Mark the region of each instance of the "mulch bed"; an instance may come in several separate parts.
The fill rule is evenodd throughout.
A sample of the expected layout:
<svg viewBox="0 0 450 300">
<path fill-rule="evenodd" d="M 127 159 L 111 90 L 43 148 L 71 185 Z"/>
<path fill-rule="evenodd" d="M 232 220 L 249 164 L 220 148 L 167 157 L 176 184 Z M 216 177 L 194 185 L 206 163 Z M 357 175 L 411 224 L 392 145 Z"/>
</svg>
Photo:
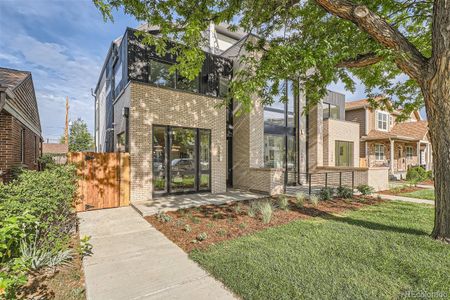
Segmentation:
<svg viewBox="0 0 450 300">
<path fill-rule="evenodd" d="M 419 183 L 422 185 L 429 185 L 434 186 L 434 180 L 429 179 L 427 180 L 426 180 L 422 182 Z"/>
<path fill-rule="evenodd" d="M 409 193 L 414 192 L 419 190 L 423 190 L 425 188 L 410 186 L 408 186 L 401 189 L 394 189 L 377 192 L 380 194 L 393 195 L 399 195 L 405 193 Z"/>
<path fill-rule="evenodd" d="M 320 201 L 317 208 L 313 207 L 310 203 L 307 203 L 301 208 L 296 207 L 293 198 L 290 199 L 290 206 L 289 210 L 274 209 L 270 223 L 266 224 L 263 223 L 260 216 L 252 217 L 248 216 L 247 212 L 249 208 L 250 201 L 242 201 L 219 205 L 208 205 L 164 213 L 171 218 L 169 221 L 164 221 L 156 215 L 151 216 L 144 218 L 150 223 L 172 241 L 185 251 L 189 252 L 195 249 L 203 249 L 213 244 L 232 239 L 268 228 L 277 226 L 291 222 L 295 220 L 341 213 L 345 211 L 358 209 L 370 205 L 377 204 L 383 200 L 370 197 L 355 196 L 355 199 L 351 200 L 336 199 L 327 201 Z M 206 233 L 207 238 L 201 242 L 196 239 L 200 233 Z M 272 198 L 266 198 L 276 205 L 277 200 Z M 190 227 L 191 231 L 185 229 L 186 226 Z"/>
</svg>

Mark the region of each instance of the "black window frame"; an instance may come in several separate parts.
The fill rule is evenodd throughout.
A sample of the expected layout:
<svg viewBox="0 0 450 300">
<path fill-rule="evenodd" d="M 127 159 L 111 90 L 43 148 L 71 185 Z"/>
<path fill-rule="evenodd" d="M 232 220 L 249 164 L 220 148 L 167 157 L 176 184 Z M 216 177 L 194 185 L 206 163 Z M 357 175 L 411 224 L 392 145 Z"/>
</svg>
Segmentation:
<svg viewBox="0 0 450 300">
<path fill-rule="evenodd" d="M 165 164 L 166 162 L 165 171 L 165 191 L 157 191 L 156 193 L 153 185 L 154 183 L 152 180 L 152 193 L 155 198 L 168 195 L 190 194 L 204 192 L 212 192 L 212 151 L 211 147 L 212 143 L 212 130 L 207 128 L 200 128 L 184 126 L 173 126 L 169 125 L 153 124 L 152 127 L 152 139 L 153 139 L 155 128 L 164 128 L 165 140 Z M 195 181 L 195 186 L 194 190 L 173 192 L 171 189 L 171 159 L 170 148 L 172 144 L 172 138 L 171 133 L 173 128 L 191 129 L 195 130 L 195 172 L 196 176 Z M 200 131 L 205 131 L 209 133 L 209 181 L 208 188 L 201 188 L 200 183 L 201 172 L 200 165 Z M 156 144 L 152 143 L 152 178 L 153 176 L 153 153 L 155 145 Z"/>
</svg>

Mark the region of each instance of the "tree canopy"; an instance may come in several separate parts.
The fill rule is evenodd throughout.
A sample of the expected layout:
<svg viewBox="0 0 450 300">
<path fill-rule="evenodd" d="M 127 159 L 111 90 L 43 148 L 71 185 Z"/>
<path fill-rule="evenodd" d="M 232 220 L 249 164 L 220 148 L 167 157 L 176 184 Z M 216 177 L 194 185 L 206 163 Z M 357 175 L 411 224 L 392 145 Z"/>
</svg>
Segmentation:
<svg viewBox="0 0 450 300">
<path fill-rule="evenodd" d="M 88 129 L 86 122 L 80 118 L 79 118 L 73 122 L 70 127 L 69 132 L 69 152 L 79 152 L 88 151 L 92 150 L 94 145 L 93 142 L 93 138 Z M 60 143 L 64 143 L 65 139 L 63 135 L 60 139 Z"/>
<path fill-rule="evenodd" d="M 236 76 L 231 88 L 230 98 L 240 102 L 248 109 L 251 107 L 251 94 L 258 93 L 265 102 L 271 102 L 273 95 L 277 94 L 283 79 L 297 79 L 302 82 L 311 104 L 315 104 L 326 92 L 327 84 L 341 80 L 349 91 L 354 91 L 356 78 L 364 84 L 368 96 L 385 95 L 395 98 L 394 108 L 403 107 L 406 115 L 423 105 L 423 99 L 416 81 L 412 78 L 402 75 L 406 71 L 397 67 L 403 57 L 410 55 L 411 50 L 420 56 L 427 57 L 431 56 L 431 25 L 433 1 L 395 0 L 358 1 L 356 5 L 349 1 L 254 0 L 250 1 L 196 0 L 179 1 L 175 0 L 149 1 L 105 0 L 94 0 L 95 5 L 100 9 L 106 19 L 113 19 L 112 9 L 123 8 L 126 13 L 135 16 L 137 20 L 147 22 L 160 28 L 160 34 L 157 38 L 149 34 L 143 34 L 145 42 L 156 46 L 162 54 L 169 41 L 176 40 L 181 43 L 173 50 L 178 52 L 178 68 L 184 76 L 193 79 L 199 72 L 204 56 L 200 49 L 206 42 L 203 33 L 211 22 L 231 24 L 230 29 L 235 30 L 239 28 L 254 35 L 247 36 L 246 53 L 259 53 L 262 57 L 256 60 L 252 54 L 243 58 L 248 67 Z M 348 5 L 354 9 L 360 7 L 360 14 L 366 14 L 365 7 L 387 22 L 385 30 L 392 30 L 391 34 L 404 40 L 405 45 L 397 49 L 389 48 L 378 41 L 372 35 L 361 29 L 361 24 L 354 20 L 346 20 L 328 13 L 322 2 L 329 2 L 335 5 Z"/>
</svg>

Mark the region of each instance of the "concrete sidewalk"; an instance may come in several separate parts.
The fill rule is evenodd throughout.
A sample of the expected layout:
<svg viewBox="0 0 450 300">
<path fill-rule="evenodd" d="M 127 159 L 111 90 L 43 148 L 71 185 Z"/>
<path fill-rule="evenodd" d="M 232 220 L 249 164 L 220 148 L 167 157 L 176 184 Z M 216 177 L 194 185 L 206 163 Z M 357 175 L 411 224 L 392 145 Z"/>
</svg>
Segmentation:
<svg viewBox="0 0 450 300">
<path fill-rule="evenodd" d="M 142 218 L 132 207 L 124 207 L 79 213 L 80 223 L 80 235 L 90 235 L 94 255 L 85 258 L 83 264 L 86 286 L 87 300 L 120 299 L 235 299 L 233 295 L 195 263 L 188 258 L 187 254 L 174 244 Z"/>
<path fill-rule="evenodd" d="M 378 196 L 385 200 L 401 201 L 405 202 L 418 203 L 425 204 L 429 204 L 433 205 L 436 203 L 432 200 L 422 199 L 408 197 L 392 195 L 380 194 L 376 193 L 378 194 L 374 194 L 375 197 L 379 197 Z"/>
</svg>

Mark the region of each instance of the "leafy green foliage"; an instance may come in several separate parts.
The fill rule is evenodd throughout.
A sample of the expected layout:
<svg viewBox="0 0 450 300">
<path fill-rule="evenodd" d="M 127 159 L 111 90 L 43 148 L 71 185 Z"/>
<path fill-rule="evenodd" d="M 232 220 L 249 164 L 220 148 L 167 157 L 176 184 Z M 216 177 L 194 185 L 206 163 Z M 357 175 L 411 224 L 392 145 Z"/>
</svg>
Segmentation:
<svg viewBox="0 0 450 300">
<path fill-rule="evenodd" d="M 74 121 L 70 127 L 69 132 L 69 152 L 80 152 L 92 150 L 94 146 L 93 138 L 88 129 L 86 122 L 79 118 Z M 64 143 L 64 135 L 60 139 L 60 143 Z"/>
<path fill-rule="evenodd" d="M 417 185 L 417 183 L 418 183 L 427 179 L 428 179 L 428 174 L 424 168 L 420 166 L 416 166 L 418 167 L 413 167 L 408 169 L 406 176 L 406 180 L 412 185 Z"/>
<path fill-rule="evenodd" d="M 252 106 L 252 95 L 258 94 L 265 104 L 272 103 L 283 87 L 284 79 L 299 79 L 303 84 L 303 89 L 308 95 L 308 108 L 315 104 L 327 93 L 326 86 L 333 82 L 342 81 L 348 90 L 353 91 L 355 86 L 355 80 L 359 80 L 365 85 L 367 94 L 373 97 L 379 94 L 397 97 L 393 107 L 387 107 L 382 103 L 373 102 L 373 106 L 381 106 L 389 110 L 402 106 L 404 109 L 401 117 L 405 117 L 424 103 L 417 84 L 414 80 L 402 77 L 402 72 L 396 63 L 399 57 L 405 57 L 404 53 L 394 47 L 387 48 L 354 23 L 331 15 L 314 1 L 300 1 L 292 2 L 287 0 L 267 1 L 263 0 L 249 1 L 194 0 L 182 1 L 158 1 L 92 0 L 106 20 L 112 20 L 112 9 L 123 8 L 127 14 L 135 16 L 137 20 L 146 22 L 161 29 L 158 37 L 147 33 L 140 33 L 145 43 L 156 46 L 157 52 L 162 55 L 166 52 L 177 54 L 177 64 L 172 67 L 179 70 L 183 76 L 192 79 L 197 76 L 205 57 L 200 48 L 209 46 L 203 36 L 212 22 L 216 24 L 229 23 L 231 30 L 241 29 L 252 34 L 244 39 L 241 53 L 243 57 L 240 63 L 247 66 L 235 74 L 229 97 L 242 104 L 241 109 L 247 112 Z M 389 1 L 385 0 L 373 1 L 357 1 L 379 15 L 400 32 L 426 57 L 431 56 L 431 14 L 434 4 L 430 1 Z M 351 60 L 368 53 L 383 59 L 378 64 L 347 70 L 339 66 L 341 62 Z M 175 47 L 168 49 L 169 41 L 177 41 Z M 285 101 L 287 95 L 283 95 L 280 101 Z"/>
<path fill-rule="evenodd" d="M 27 271 L 49 266 L 53 266 L 68 260 L 72 254 L 67 250 L 70 234 L 76 225 L 76 216 L 72 207 L 72 202 L 76 192 L 76 181 L 75 168 L 71 166 L 58 166 L 41 172 L 24 170 L 17 179 L 7 184 L 0 183 L 0 296 L 4 292 L 7 298 L 14 298 L 15 292 L 18 287 L 26 282 Z"/>
<path fill-rule="evenodd" d="M 170 222 L 172 219 L 169 215 L 163 212 L 158 212 L 156 216 L 156 217 L 160 222 L 165 223 Z"/>
<path fill-rule="evenodd" d="M 374 192 L 374 188 L 370 186 L 365 184 L 362 184 L 357 186 L 357 190 L 363 195 L 370 195 Z"/>
<path fill-rule="evenodd" d="M 90 242 L 91 236 L 85 235 L 80 239 L 79 251 L 78 251 L 81 257 L 84 258 L 85 256 L 89 256 L 93 254 L 92 249 L 93 251 L 93 246 Z"/>
<path fill-rule="evenodd" d="M 337 197 L 344 199 L 349 199 L 353 198 L 353 192 L 351 188 L 346 186 L 341 186 L 337 188 Z"/>
<path fill-rule="evenodd" d="M 334 189 L 330 187 L 323 187 L 319 192 L 319 196 L 321 200 L 331 200 L 333 197 L 334 193 Z"/>
</svg>

